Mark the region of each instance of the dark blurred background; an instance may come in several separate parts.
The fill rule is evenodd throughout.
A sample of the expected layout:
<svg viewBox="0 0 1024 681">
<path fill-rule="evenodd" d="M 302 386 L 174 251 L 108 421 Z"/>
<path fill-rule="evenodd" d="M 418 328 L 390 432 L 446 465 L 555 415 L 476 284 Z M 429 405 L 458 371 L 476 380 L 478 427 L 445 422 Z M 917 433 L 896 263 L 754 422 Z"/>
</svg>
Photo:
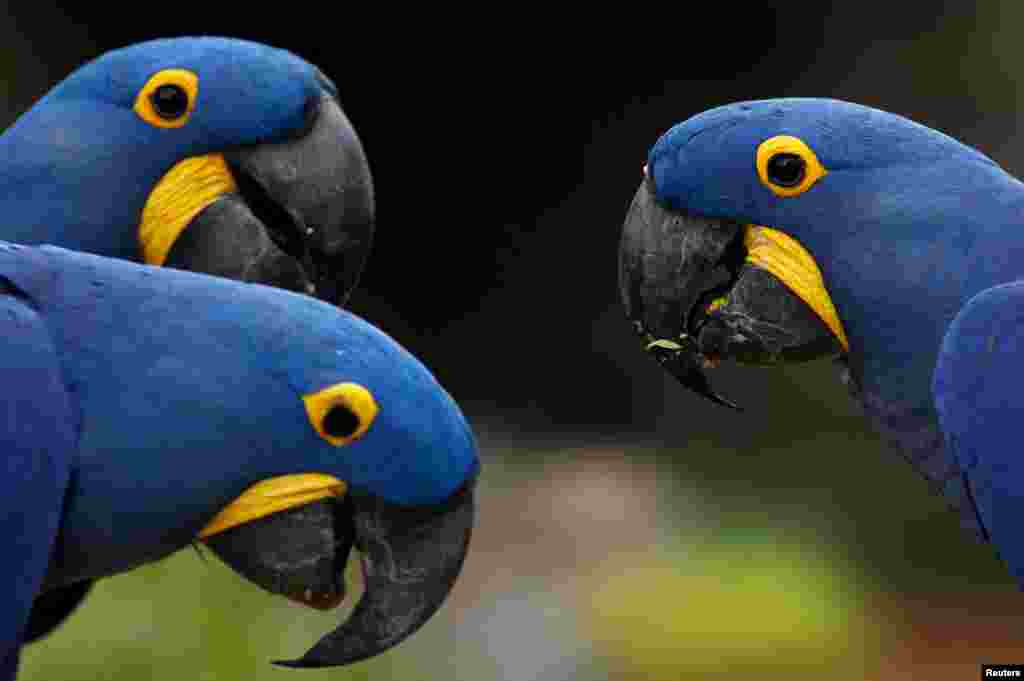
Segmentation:
<svg viewBox="0 0 1024 681">
<path fill-rule="evenodd" d="M 486 4 L 476 9 L 429 5 L 140 6 L 106 11 L 92 4 L 61 8 L 41 1 L 11 7 L 0 31 L 0 112 L 8 123 L 72 69 L 104 51 L 149 38 L 202 33 L 244 37 L 287 48 L 317 64 L 339 84 L 343 105 L 363 139 L 375 175 L 379 221 L 374 253 L 352 307 L 419 355 L 464 406 L 478 430 L 488 458 L 481 526 L 465 577 L 446 613 L 398 652 L 330 678 L 488 679 L 699 678 L 746 668 L 793 676 L 827 670 L 835 678 L 970 678 L 978 660 L 1024 661 L 1024 605 L 989 548 L 964 543 L 954 517 L 865 426 L 828 362 L 773 370 L 719 369 L 716 385 L 748 409 L 740 416 L 699 400 L 668 380 L 641 351 L 619 308 L 615 282 L 618 232 L 650 145 L 671 125 L 705 109 L 735 100 L 785 96 L 836 96 L 906 115 L 981 148 L 1014 173 L 1024 172 L 1024 141 L 1019 134 L 1024 50 L 1018 36 L 1024 9 L 1014 0 L 979 3 L 790 2 L 779 7 L 718 4 L 565 9 Z M 307 614 L 275 604 L 190 554 L 110 581 L 66 628 L 27 655 L 25 678 L 285 678 L 263 660 L 297 652 L 327 626 L 320 619 L 290 635 L 269 617 L 301 620 Z M 207 594 L 191 606 L 184 594 Z M 243 632 L 233 612 L 246 612 Z"/>
</svg>

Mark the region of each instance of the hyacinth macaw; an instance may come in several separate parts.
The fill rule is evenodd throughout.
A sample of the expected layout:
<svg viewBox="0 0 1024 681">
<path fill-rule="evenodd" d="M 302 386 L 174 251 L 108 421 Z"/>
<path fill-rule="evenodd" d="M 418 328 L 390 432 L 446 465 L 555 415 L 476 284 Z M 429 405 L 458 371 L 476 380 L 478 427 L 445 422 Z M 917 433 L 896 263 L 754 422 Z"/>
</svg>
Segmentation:
<svg viewBox="0 0 1024 681">
<path fill-rule="evenodd" d="M 630 319 L 651 353 L 687 386 L 716 401 L 730 403 L 711 389 L 705 369 L 722 357 L 763 364 L 838 354 L 848 383 L 873 424 L 893 441 L 920 472 L 961 511 L 962 523 L 981 539 L 991 541 L 1015 578 L 1024 587 L 1024 539 L 1017 529 L 1024 512 L 1024 468 L 1013 435 L 1024 362 L 1024 186 L 984 154 L 941 133 L 897 115 L 837 100 L 782 99 L 736 103 L 707 111 L 673 127 L 650 150 L 643 179 L 625 223 L 620 255 L 620 290 Z"/>
<path fill-rule="evenodd" d="M 1 372 L 8 393 L 0 402 L 0 430 L 6 473 L 0 479 L 0 530 L 10 539 L 0 574 L 0 679 L 13 679 L 35 596 L 120 572 L 162 558 L 202 537 L 214 538 L 278 516 L 278 511 L 306 507 L 327 537 L 324 546 L 291 549 L 284 534 L 273 548 L 254 546 L 253 561 L 266 566 L 265 551 L 290 561 L 304 552 L 318 560 L 326 546 L 331 569 L 316 576 L 307 565 L 280 563 L 275 589 L 309 604 L 337 604 L 343 585 L 337 582 L 353 543 L 362 551 L 366 591 L 351 617 L 291 666 L 331 666 L 365 658 L 391 647 L 420 627 L 445 600 L 463 563 L 473 522 L 473 492 L 479 464 L 474 438 L 458 407 L 423 365 L 390 338 L 353 315 L 311 297 L 264 286 L 49 247 L 0 244 Z M 239 542 L 227 541 L 230 549 L 245 551 Z"/>
<path fill-rule="evenodd" d="M 361 143 L 341 108 L 337 88 L 319 69 L 287 51 L 236 39 L 203 37 L 154 40 L 109 52 L 79 68 L 40 99 L 0 136 L 0 188 L 7 225 L 0 233 L 2 239 L 25 244 L 51 244 L 91 253 L 176 267 L 308 292 L 340 305 L 355 284 L 370 249 L 374 217 L 372 180 Z"/>
</svg>

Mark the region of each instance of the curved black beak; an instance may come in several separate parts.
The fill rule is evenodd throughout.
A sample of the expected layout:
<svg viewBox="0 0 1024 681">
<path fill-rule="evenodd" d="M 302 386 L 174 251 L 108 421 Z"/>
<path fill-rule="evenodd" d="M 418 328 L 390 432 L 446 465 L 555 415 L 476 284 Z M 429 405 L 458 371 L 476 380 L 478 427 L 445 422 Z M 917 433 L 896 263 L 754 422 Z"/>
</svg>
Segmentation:
<svg viewBox="0 0 1024 681">
<path fill-rule="evenodd" d="M 770 273 L 746 261 L 745 226 L 740 222 L 685 214 L 667 208 L 656 200 L 652 181 L 648 176 L 636 192 L 623 227 L 619 264 L 620 295 L 628 317 L 650 353 L 687 388 L 716 403 L 736 409 L 737 405 L 713 391 L 705 371 L 724 357 L 752 364 L 771 364 L 783 361 L 802 361 L 841 351 L 829 327 L 793 292 Z"/>
<path fill-rule="evenodd" d="M 224 158 L 239 189 L 219 196 L 190 222 L 168 252 L 166 265 L 304 292 L 341 306 L 359 279 L 371 248 L 374 225 L 374 201 L 372 177 L 360 140 L 333 93 L 326 91 L 308 106 L 308 124 L 299 136 L 286 141 L 224 152 Z"/>
<path fill-rule="evenodd" d="M 353 492 L 341 500 L 323 500 L 241 525 L 206 539 L 207 544 L 236 571 L 266 589 L 322 609 L 340 604 L 345 590 L 340 576 L 353 543 L 360 551 L 366 591 L 349 618 L 298 660 L 275 662 L 286 667 L 328 667 L 348 664 L 380 654 L 413 634 L 442 606 L 458 577 L 467 552 L 475 515 L 475 477 L 440 505 L 428 507 L 400 506 Z"/>
<path fill-rule="evenodd" d="M 732 280 L 730 272 L 716 270 L 731 244 L 736 242 L 741 231 L 741 224 L 684 215 L 668 210 L 655 200 L 649 178 L 645 178 L 634 197 L 624 224 L 620 246 L 619 271 L 620 294 L 628 318 L 645 343 L 645 348 L 685 387 L 714 402 L 734 408 L 735 404 L 715 393 L 704 372 L 705 359 L 688 327 L 689 313 L 718 288 Z"/>
</svg>

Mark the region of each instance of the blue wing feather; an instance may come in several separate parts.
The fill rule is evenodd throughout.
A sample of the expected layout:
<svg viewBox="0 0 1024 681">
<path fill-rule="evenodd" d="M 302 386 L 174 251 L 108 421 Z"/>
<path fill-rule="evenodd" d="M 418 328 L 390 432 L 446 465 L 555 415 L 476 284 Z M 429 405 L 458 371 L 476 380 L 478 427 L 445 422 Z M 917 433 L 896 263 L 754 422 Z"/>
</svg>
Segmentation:
<svg viewBox="0 0 1024 681">
<path fill-rule="evenodd" d="M 0 536 L 5 538 L 4 559 L 0 564 L 0 679 L 14 679 L 19 651 L 32 605 L 47 568 L 60 521 L 63 497 L 68 484 L 71 456 L 76 440 L 77 427 L 47 328 L 35 310 L 8 285 L 0 296 L 0 386 L 6 397 L 0 401 Z"/>
<path fill-rule="evenodd" d="M 948 445 L 962 470 L 967 490 L 985 533 L 1022 587 L 1024 583 L 1024 458 L 1021 451 L 1021 435 L 1024 422 L 1024 401 L 1021 397 L 1024 373 L 1024 282 L 1015 282 L 990 288 L 974 296 L 959 313 L 945 335 L 933 380 L 933 391 L 941 425 Z"/>
</svg>

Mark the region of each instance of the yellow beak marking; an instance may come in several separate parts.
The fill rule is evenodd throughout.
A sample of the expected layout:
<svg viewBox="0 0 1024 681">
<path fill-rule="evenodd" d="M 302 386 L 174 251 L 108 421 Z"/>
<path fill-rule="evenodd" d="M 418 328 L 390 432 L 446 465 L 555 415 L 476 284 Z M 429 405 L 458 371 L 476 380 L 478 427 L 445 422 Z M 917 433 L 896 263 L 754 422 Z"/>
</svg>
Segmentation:
<svg viewBox="0 0 1024 681">
<path fill-rule="evenodd" d="M 183 160 L 170 169 L 158 183 L 149 196 L 143 209 L 138 237 L 145 262 L 152 265 L 163 265 L 174 243 L 181 233 L 199 213 L 224 194 L 238 191 L 238 186 L 221 154 L 210 154 Z"/>
<path fill-rule="evenodd" d="M 842 323 L 825 286 L 822 274 L 813 257 L 796 241 L 781 231 L 757 225 L 749 225 L 746 230 L 744 240 L 748 252 L 747 261 L 771 273 L 811 307 L 835 335 L 845 351 L 849 351 L 849 343 Z"/>
<path fill-rule="evenodd" d="M 314 473 L 281 476 L 262 481 L 248 488 L 245 492 L 217 514 L 198 534 L 196 538 L 203 539 L 231 528 L 277 512 L 304 505 L 323 498 L 343 496 L 347 489 L 346 483 L 330 475 Z"/>
</svg>

